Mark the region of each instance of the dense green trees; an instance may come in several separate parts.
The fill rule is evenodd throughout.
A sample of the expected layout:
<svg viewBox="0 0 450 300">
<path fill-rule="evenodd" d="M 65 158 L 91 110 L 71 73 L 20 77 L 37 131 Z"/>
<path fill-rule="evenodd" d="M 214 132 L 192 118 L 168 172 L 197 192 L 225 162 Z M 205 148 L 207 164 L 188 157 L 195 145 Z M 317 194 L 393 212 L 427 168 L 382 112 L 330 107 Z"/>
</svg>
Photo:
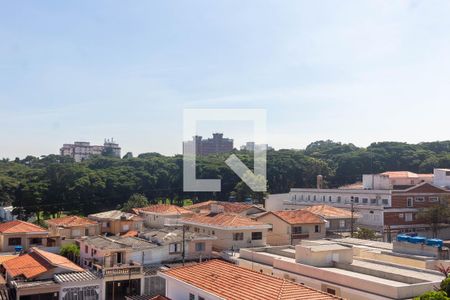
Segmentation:
<svg viewBox="0 0 450 300">
<path fill-rule="evenodd" d="M 143 194 L 152 204 L 161 199 L 169 199 L 171 203 L 182 205 L 183 199 L 189 198 L 195 201 L 210 199 L 227 200 L 232 192 L 239 201 L 248 197 L 261 198 L 262 194 L 252 193 L 233 171 L 224 162 L 229 154 L 200 157 L 197 162 L 197 178 L 218 178 L 222 180 L 222 191 L 215 193 L 184 193 L 182 173 L 183 159 L 181 155 L 168 157 L 157 153 L 144 153 L 135 158 L 120 159 L 106 156 L 99 156 L 80 163 L 74 163 L 71 158 L 54 155 L 39 157 L 28 157 L 11 161 L 5 159 L 0 161 L 0 201 L 4 204 L 13 204 L 23 219 L 39 211 L 38 217 L 64 212 L 84 214 L 120 207 L 135 193 Z M 303 150 L 270 150 L 267 154 L 267 184 L 269 193 L 279 193 L 288 192 L 291 187 L 314 187 L 316 183 L 316 176 L 322 173 L 327 187 L 335 187 L 361 180 L 361 174 L 391 170 L 409 170 L 415 172 L 431 172 L 434 167 L 450 167 L 450 141 L 415 144 L 391 142 L 375 143 L 366 148 L 359 148 L 352 144 L 336 143 L 328 140 L 315 142 Z M 251 170 L 253 165 L 252 153 L 245 151 L 233 151 Z"/>
</svg>

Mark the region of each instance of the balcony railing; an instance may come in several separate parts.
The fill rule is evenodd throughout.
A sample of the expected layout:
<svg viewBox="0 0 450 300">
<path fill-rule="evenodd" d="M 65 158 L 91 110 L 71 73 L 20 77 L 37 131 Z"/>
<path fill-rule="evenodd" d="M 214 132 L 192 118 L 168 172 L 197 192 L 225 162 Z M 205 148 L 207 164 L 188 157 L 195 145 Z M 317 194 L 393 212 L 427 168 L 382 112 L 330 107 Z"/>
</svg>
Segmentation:
<svg viewBox="0 0 450 300">
<path fill-rule="evenodd" d="M 100 273 L 103 277 L 107 277 L 125 275 L 134 275 L 143 274 L 143 266 L 137 263 L 132 263 L 134 264 L 125 264 L 117 266 L 111 267 L 104 267 L 100 265 L 94 264 L 93 266 L 94 270 L 95 270 Z"/>
<path fill-rule="evenodd" d="M 307 239 L 309 238 L 309 234 L 307 233 L 302 233 L 300 234 L 291 234 L 291 238 L 292 240 L 297 239 Z"/>
</svg>

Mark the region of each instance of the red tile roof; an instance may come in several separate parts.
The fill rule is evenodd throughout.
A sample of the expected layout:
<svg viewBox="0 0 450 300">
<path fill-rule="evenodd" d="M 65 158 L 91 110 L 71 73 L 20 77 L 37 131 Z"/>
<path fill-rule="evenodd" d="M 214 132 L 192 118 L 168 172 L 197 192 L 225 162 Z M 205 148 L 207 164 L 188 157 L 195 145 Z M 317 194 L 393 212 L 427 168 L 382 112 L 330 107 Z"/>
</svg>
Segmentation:
<svg viewBox="0 0 450 300">
<path fill-rule="evenodd" d="M 314 213 L 310 212 L 306 210 L 287 210 L 283 211 L 277 211 L 267 212 L 273 214 L 288 223 L 292 225 L 299 224 L 320 224 L 325 223 L 324 219 L 320 216 Z M 265 214 L 258 218 L 258 219 L 266 215 L 267 214 Z"/>
<path fill-rule="evenodd" d="M 24 276 L 27 280 L 38 276 L 54 268 L 58 267 L 72 271 L 82 272 L 84 270 L 66 258 L 59 255 L 35 248 L 32 248 L 32 252 L 9 260 L 3 263 L 3 266 L 9 275 L 13 277 Z"/>
<path fill-rule="evenodd" d="M 16 221 L 12 221 L 0 224 L 0 233 L 17 233 L 38 232 L 43 232 L 41 233 L 47 232 L 47 230 L 37 225 L 30 223 L 18 220 L 14 220 Z"/>
<path fill-rule="evenodd" d="M 46 220 L 47 224 L 52 224 L 57 226 L 66 227 L 85 226 L 90 225 L 94 225 L 98 224 L 97 222 L 84 217 L 76 216 L 66 216 L 64 217 Z"/>
<path fill-rule="evenodd" d="M 134 210 L 136 213 L 141 212 L 149 212 L 161 214 L 169 214 L 167 215 L 177 214 L 181 215 L 182 214 L 191 214 L 192 212 L 182 207 L 176 206 L 177 205 L 163 204 L 157 204 L 155 205 L 151 205 L 146 207 L 140 208 L 135 208 Z"/>
<path fill-rule="evenodd" d="M 122 235 L 124 237 L 137 237 L 139 233 L 140 232 L 133 230 L 131 230 L 127 232 Z"/>
<path fill-rule="evenodd" d="M 305 210 L 321 216 L 326 219 L 350 218 L 352 217 L 351 211 L 327 205 L 316 205 L 308 207 L 307 207 L 302 210 Z M 354 217 L 356 217 L 356 214 L 354 214 Z"/>
<path fill-rule="evenodd" d="M 254 205 L 237 202 L 228 202 L 220 201 L 211 200 L 203 202 L 202 202 L 187 206 L 183 207 L 186 209 L 191 210 L 211 210 L 212 205 L 218 205 L 223 207 L 225 213 L 240 213 L 247 210 L 255 207 Z"/>
<path fill-rule="evenodd" d="M 298 299 L 317 300 L 340 299 L 323 292 L 279 278 L 263 274 L 228 263 L 218 260 L 212 260 L 207 262 L 185 267 L 173 268 L 163 272 L 163 274 L 182 281 L 210 293 L 227 300 L 293 300 Z"/>
<path fill-rule="evenodd" d="M 268 225 L 251 219 L 250 218 L 234 214 L 221 213 L 217 214 L 211 214 L 206 215 L 202 214 L 195 215 L 191 217 L 187 218 L 182 218 L 181 221 L 185 223 L 192 223 L 220 227 L 244 227 L 259 226 L 257 227 Z"/>
</svg>

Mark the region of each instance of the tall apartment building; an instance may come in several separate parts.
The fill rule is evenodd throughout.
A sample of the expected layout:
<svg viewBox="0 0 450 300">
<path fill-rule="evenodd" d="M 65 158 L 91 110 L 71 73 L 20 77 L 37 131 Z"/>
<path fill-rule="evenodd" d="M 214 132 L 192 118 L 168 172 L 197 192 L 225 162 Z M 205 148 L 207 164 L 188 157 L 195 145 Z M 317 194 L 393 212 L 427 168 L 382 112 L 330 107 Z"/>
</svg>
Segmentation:
<svg viewBox="0 0 450 300">
<path fill-rule="evenodd" d="M 60 154 L 63 156 L 69 156 L 73 158 L 76 162 L 80 162 L 94 155 L 101 155 L 106 152 L 114 157 L 120 157 L 121 149 L 117 143 L 115 143 L 113 139 L 110 140 L 106 138 L 103 145 L 92 145 L 88 142 L 75 142 L 72 144 L 64 144 L 62 148 L 60 148 Z"/>
<path fill-rule="evenodd" d="M 183 144 L 183 151 L 185 152 L 187 147 L 191 147 L 195 144 L 196 154 L 202 156 L 214 154 L 225 153 L 231 152 L 233 149 L 233 139 L 225 138 L 223 137 L 223 133 L 213 133 L 213 138 L 204 139 L 200 136 L 194 136 L 192 141 L 185 141 Z"/>
</svg>

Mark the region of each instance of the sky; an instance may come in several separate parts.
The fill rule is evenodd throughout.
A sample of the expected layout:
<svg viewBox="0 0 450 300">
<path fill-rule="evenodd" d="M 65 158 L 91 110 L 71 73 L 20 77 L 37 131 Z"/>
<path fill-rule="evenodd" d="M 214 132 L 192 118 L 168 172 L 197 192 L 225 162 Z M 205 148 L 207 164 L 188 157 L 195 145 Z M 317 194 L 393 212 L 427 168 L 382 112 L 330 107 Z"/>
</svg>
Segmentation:
<svg viewBox="0 0 450 300">
<path fill-rule="evenodd" d="M 267 142 L 275 148 L 302 148 L 317 140 L 327 139 L 364 146 L 377 141 L 399 141 L 412 143 L 449 139 L 448 115 L 450 105 L 450 1 L 427 1 L 269 1 L 265 0 L 243 1 L 141 1 L 44 0 L 40 1 L 1 1 L 0 7 L 0 157 L 10 158 L 57 153 L 62 144 L 80 140 L 102 145 L 104 139 L 113 137 L 122 146 L 122 153 L 158 152 L 169 155 L 182 152 L 183 110 L 197 108 L 265 109 L 267 114 Z M 234 138 L 236 148 L 251 139 L 251 126 L 227 126 L 213 123 L 199 127 L 198 134 L 206 137 L 217 131 L 223 131 L 226 137 Z"/>
</svg>

